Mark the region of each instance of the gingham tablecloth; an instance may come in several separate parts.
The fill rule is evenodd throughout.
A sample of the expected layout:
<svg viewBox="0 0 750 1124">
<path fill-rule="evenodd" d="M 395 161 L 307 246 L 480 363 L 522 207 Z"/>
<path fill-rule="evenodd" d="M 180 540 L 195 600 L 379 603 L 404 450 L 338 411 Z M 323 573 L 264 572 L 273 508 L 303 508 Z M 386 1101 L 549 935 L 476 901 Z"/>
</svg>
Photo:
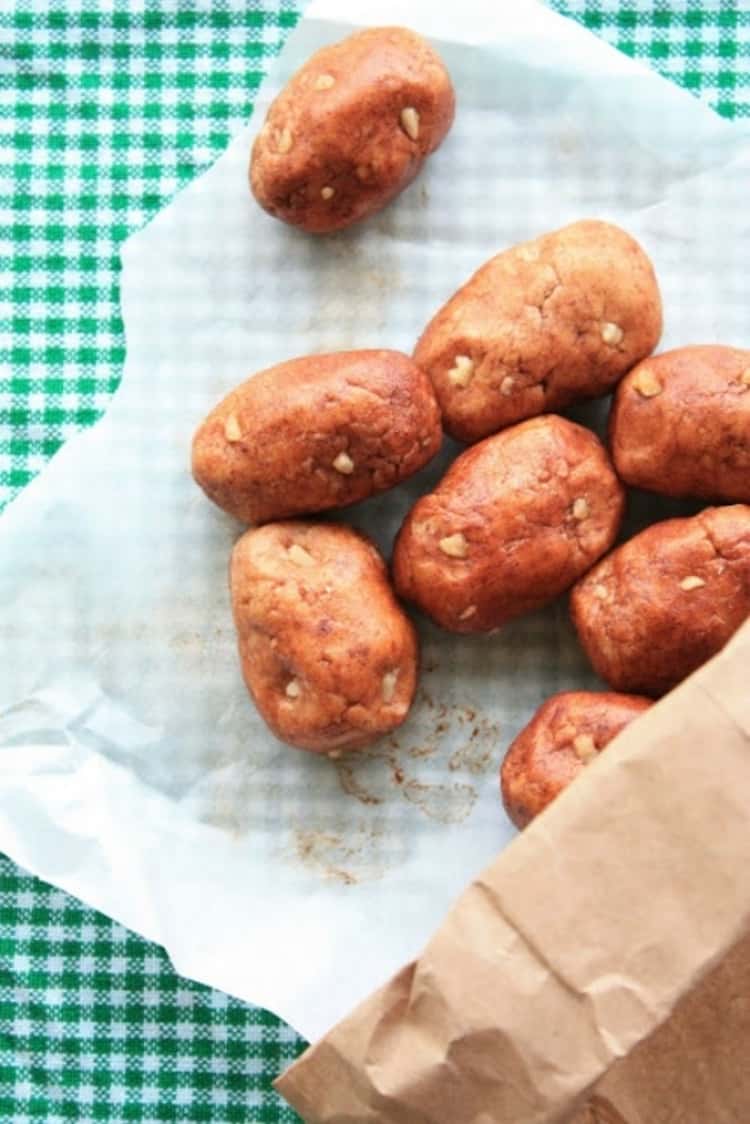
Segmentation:
<svg viewBox="0 0 750 1124">
<path fill-rule="evenodd" d="M 119 244 L 215 158 L 251 112 L 255 90 L 299 13 L 290 0 L 0 0 L 0 509 L 25 485 L 70 434 L 100 417 L 118 383 L 124 352 L 118 290 Z M 270 1080 L 305 1045 L 292 1031 L 269 1014 L 177 977 L 163 952 L 0 857 L 0 1124 L 84 1122 L 286 1122 L 298 1119 L 271 1091 Z M 642 0 L 556 0 L 553 5 L 631 55 L 643 58 L 728 116 L 750 115 L 750 5 L 743 0 Z"/>
</svg>

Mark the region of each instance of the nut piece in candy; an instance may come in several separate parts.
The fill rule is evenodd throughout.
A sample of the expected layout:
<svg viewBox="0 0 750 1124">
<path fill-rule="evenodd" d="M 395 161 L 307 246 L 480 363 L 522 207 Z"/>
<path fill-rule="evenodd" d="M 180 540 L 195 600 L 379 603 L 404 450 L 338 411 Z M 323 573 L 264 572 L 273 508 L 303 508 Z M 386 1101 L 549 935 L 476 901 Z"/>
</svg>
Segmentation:
<svg viewBox="0 0 750 1124">
<path fill-rule="evenodd" d="M 241 441 L 242 437 L 242 431 L 240 427 L 239 422 L 235 414 L 230 414 L 225 421 L 224 431 L 225 439 L 230 443 L 235 443 Z"/>
<path fill-rule="evenodd" d="M 299 697 L 301 692 L 300 686 L 297 680 L 293 679 L 286 684 L 285 691 L 286 696 L 291 699 L 295 699 Z"/>
<path fill-rule="evenodd" d="M 609 594 L 607 588 L 602 584 L 596 584 L 593 588 L 592 592 L 598 600 L 605 601 L 609 599 Z"/>
<path fill-rule="evenodd" d="M 329 185 L 325 185 L 321 190 L 321 196 L 325 201 L 329 200 L 333 197 L 335 193 L 335 189 Z"/>
<path fill-rule="evenodd" d="M 288 127 L 284 127 L 276 134 L 276 148 L 279 153 L 286 154 L 293 148 L 293 135 Z"/>
<path fill-rule="evenodd" d="M 443 537 L 438 544 L 441 551 L 445 554 L 451 557 L 462 559 L 468 557 L 468 544 L 464 535 L 460 532 L 449 536 Z"/>
<path fill-rule="evenodd" d="M 685 591 L 691 591 L 705 586 L 705 581 L 697 575 L 690 575 L 682 580 L 680 583 L 680 588 Z"/>
<path fill-rule="evenodd" d="M 585 765 L 597 756 L 597 750 L 596 745 L 592 736 L 587 734 L 582 734 L 575 737 L 573 741 L 573 747 L 576 755 Z"/>
<path fill-rule="evenodd" d="M 387 672 L 383 675 L 381 687 L 383 700 L 387 703 L 391 702 L 394 696 L 398 678 L 399 670 L 395 669 Z"/>
<path fill-rule="evenodd" d="M 332 463 L 332 467 L 338 472 L 344 475 L 351 475 L 354 470 L 354 463 L 348 453 L 343 451 L 337 455 Z"/>
<path fill-rule="evenodd" d="M 590 508 L 588 502 L 585 497 L 577 497 L 572 506 L 572 512 L 573 518 L 579 521 L 585 520 L 590 515 Z"/>
<path fill-rule="evenodd" d="M 466 620 L 473 616 L 476 612 L 476 605 L 470 605 L 460 614 L 459 619 L 460 621 Z"/>
<path fill-rule="evenodd" d="M 400 118 L 401 125 L 404 131 L 412 141 L 417 141 L 419 134 L 420 118 L 416 109 L 410 106 L 405 108 L 401 111 Z"/>
<path fill-rule="evenodd" d="M 515 385 L 515 381 L 512 376 L 506 376 L 502 381 L 500 387 L 501 394 L 505 396 L 510 396 L 512 393 Z"/>
<path fill-rule="evenodd" d="M 314 85 L 315 90 L 322 91 L 332 88 L 335 83 L 335 78 L 329 74 L 321 74 L 316 79 Z"/>
<path fill-rule="evenodd" d="M 622 342 L 624 335 L 623 331 L 618 324 L 611 322 L 603 322 L 601 326 L 601 337 L 604 343 L 608 345 L 615 346 Z"/>
<path fill-rule="evenodd" d="M 658 396 L 663 390 L 663 386 L 661 382 L 649 368 L 644 368 L 638 372 L 633 382 L 634 389 L 643 397 L 648 398 Z"/>
<path fill-rule="evenodd" d="M 303 547 L 297 543 L 293 543 L 288 549 L 287 553 L 291 561 L 300 566 L 312 566 L 315 564 L 313 556 Z"/>
<path fill-rule="evenodd" d="M 452 384 L 461 387 L 466 387 L 470 382 L 474 373 L 474 363 L 472 359 L 465 355 L 456 355 L 454 362 L 454 366 L 448 371 L 448 377 Z"/>
</svg>

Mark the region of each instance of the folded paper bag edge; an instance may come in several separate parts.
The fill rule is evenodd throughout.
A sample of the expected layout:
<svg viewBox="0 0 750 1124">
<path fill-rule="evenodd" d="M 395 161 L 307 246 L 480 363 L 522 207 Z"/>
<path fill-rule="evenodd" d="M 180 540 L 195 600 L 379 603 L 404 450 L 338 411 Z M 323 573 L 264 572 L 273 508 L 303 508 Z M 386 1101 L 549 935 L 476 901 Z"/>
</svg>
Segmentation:
<svg viewBox="0 0 750 1124">
<path fill-rule="evenodd" d="M 419 958 L 361 1004 L 276 1080 L 275 1087 L 312 1124 L 553 1124 L 571 1113 L 612 1064 L 663 1023 L 678 1003 L 750 927 L 750 889 L 732 874 L 750 860 L 750 841 L 740 814 L 750 798 L 750 702 L 743 672 L 750 664 L 750 621 L 722 652 L 624 732 L 584 777 L 493 862 L 461 896 Z M 608 974 L 626 981 L 625 989 L 597 996 L 595 986 L 606 970 L 610 950 L 616 950 Z M 634 837 L 629 810 L 649 811 Z M 501 906 L 494 916 L 488 906 L 487 885 Z M 715 822 L 720 809 L 724 829 L 717 838 Z M 585 847 L 595 837 L 599 848 Z"/>
</svg>

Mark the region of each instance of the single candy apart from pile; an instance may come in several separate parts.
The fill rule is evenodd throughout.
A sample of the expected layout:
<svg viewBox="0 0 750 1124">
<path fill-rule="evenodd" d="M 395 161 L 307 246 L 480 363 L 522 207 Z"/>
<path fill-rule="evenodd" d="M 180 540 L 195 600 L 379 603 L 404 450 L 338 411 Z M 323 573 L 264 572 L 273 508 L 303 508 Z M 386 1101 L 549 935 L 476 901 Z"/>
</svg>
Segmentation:
<svg viewBox="0 0 750 1124">
<path fill-rule="evenodd" d="M 683 347 L 654 356 L 636 366 L 618 385 L 610 418 L 609 435 L 613 459 L 619 475 L 627 484 L 672 496 L 692 496 L 750 503 L 750 350 L 710 345 Z"/>
<path fill-rule="evenodd" d="M 750 505 L 733 505 L 719 508 L 708 508 L 693 517 L 668 520 L 652 525 L 610 553 L 573 587 L 570 611 L 581 642 L 596 672 L 614 689 L 657 696 L 667 692 L 718 652 L 750 614 Z"/>
<path fill-rule="evenodd" d="M 507 814 L 517 827 L 522 828 L 547 807 L 598 755 L 621 730 L 650 707 L 651 701 L 642 697 L 611 692 L 571 691 L 556 694 L 541 705 L 531 720 L 510 744 L 501 768 L 501 794 Z"/>
<path fill-rule="evenodd" d="M 395 544 L 393 567 L 396 589 L 401 596 L 414 602 L 440 625 L 455 632 L 488 632 L 520 615 L 539 608 L 569 588 L 614 542 L 623 513 L 624 493 L 600 441 L 590 430 L 551 414 L 522 423 L 471 448 L 458 457 L 434 491 L 420 498 L 405 520 Z"/>
<path fill-rule="evenodd" d="M 434 316 L 417 343 L 413 358 L 427 371 L 436 390 L 446 430 L 460 441 L 474 442 L 531 416 L 558 411 L 576 401 L 604 396 L 636 362 L 651 353 L 660 338 L 662 322 L 661 300 L 652 264 L 639 244 L 621 228 L 604 222 L 587 220 L 575 223 L 500 253 L 479 269 Z"/>
<path fill-rule="evenodd" d="M 395 27 L 366 29 L 316 52 L 293 76 L 269 108 L 267 118 L 253 146 L 250 168 L 251 189 L 259 204 L 273 216 L 313 234 L 340 230 L 380 210 L 413 180 L 428 155 L 438 147 L 452 124 L 455 108 L 454 90 L 442 60 L 426 41 L 413 32 Z"/>
<path fill-rule="evenodd" d="M 262 371 L 236 388 L 211 412 L 199 428 L 193 440 L 192 465 L 195 480 L 218 506 L 247 523 L 258 523 L 345 506 L 391 488 L 422 468 L 440 448 L 442 435 L 438 408 L 427 376 L 407 356 L 392 350 L 360 350 L 297 358 Z"/>
<path fill-rule="evenodd" d="M 401 724 L 408 714 L 417 684 L 418 647 L 415 630 L 396 600 L 388 582 L 386 568 L 374 545 L 363 535 L 345 526 L 289 521 L 248 531 L 237 541 L 232 554 L 230 576 L 233 609 L 243 677 L 260 714 L 279 739 L 298 748 L 338 756 L 345 750 L 362 748 Z"/>
</svg>

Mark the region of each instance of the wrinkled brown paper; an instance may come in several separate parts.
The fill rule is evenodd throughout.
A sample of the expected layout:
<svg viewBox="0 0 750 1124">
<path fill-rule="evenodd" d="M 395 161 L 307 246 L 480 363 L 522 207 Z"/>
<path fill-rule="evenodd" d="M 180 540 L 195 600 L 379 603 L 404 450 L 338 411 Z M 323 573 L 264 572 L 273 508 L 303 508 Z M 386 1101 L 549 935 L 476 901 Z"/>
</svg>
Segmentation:
<svg viewBox="0 0 750 1124">
<path fill-rule="evenodd" d="M 577 1114 L 571 1124 L 745 1124 L 750 1118 L 750 938 L 746 936 L 695 989 L 682 999 L 673 1016 L 654 1035 L 636 1047 L 628 1057 L 617 1063 L 600 1085 L 590 1103 L 590 1114 Z"/>
<path fill-rule="evenodd" d="M 750 1039 L 750 621 L 720 655 L 621 734 L 615 743 L 464 892 L 422 954 L 305 1053 L 277 1082 L 277 1088 L 310 1124 L 640 1124 L 726 1124 L 750 1118 L 750 1078 L 746 1060 Z"/>
</svg>

